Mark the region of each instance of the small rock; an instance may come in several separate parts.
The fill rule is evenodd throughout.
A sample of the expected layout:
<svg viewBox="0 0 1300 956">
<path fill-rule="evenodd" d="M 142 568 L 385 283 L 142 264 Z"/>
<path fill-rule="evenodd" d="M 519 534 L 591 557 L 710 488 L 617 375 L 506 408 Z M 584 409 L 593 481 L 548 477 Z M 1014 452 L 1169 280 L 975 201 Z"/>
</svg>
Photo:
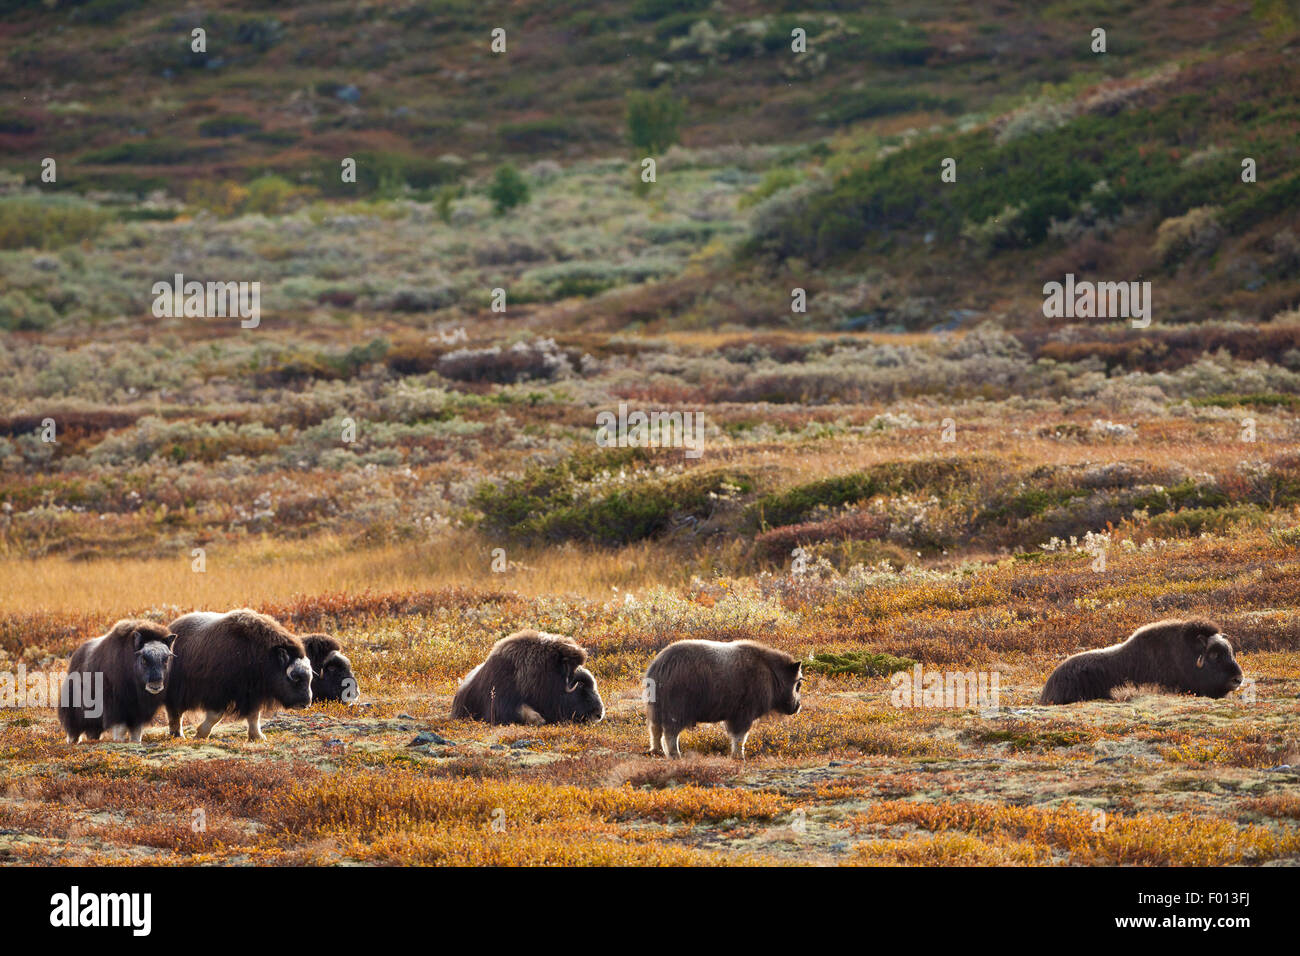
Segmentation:
<svg viewBox="0 0 1300 956">
<path fill-rule="evenodd" d="M 491 750 L 498 751 L 507 750 L 506 746 L 498 743 L 499 744 L 493 744 L 488 748 Z"/>
<path fill-rule="evenodd" d="M 422 731 L 416 736 L 408 746 L 419 746 L 429 744 L 444 745 L 448 745 L 450 742 L 438 734 L 431 731 Z"/>
<path fill-rule="evenodd" d="M 522 739 L 513 742 L 509 745 L 511 749 L 528 749 L 534 742 L 527 739 Z"/>
</svg>

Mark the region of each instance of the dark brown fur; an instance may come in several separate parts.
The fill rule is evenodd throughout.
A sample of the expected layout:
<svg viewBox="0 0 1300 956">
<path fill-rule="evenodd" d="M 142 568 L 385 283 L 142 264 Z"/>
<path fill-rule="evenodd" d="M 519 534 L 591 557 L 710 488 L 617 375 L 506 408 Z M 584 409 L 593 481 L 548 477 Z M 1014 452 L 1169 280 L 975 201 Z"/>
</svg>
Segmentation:
<svg viewBox="0 0 1300 956">
<path fill-rule="evenodd" d="M 143 726 L 150 723 L 164 702 L 163 692 L 150 693 L 146 688 L 150 684 L 167 686 L 171 663 L 170 652 L 175 636 L 167 627 L 146 620 L 126 619 L 117 622 L 107 634 L 81 644 L 72 654 L 58 705 L 58 717 L 71 743 L 76 743 L 84 733 L 88 740 L 98 740 L 104 731 L 124 727 L 134 741 L 139 741 Z M 97 675 L 102 675 L 101 695 L 91 708 L 87 693 L 96 694 Z M 93 717 L 87 710 L 101 711 Z"/>
<path fill-rule="evenodd" d="M 249 722 L 249 739 L 263 739 L 257 722 L 262 711 L 281 707 L 305 707 L 311 703 L 311 666 L 302 642 L 272 618 L 245 608 L 222 614 L 199 612 L 180 617 L 170 625 L 177 636 L 174 646 L 176 657 L 166 694 L 166 707 L 173 736 L 183 736 L 182 717 L 187 710 L 204 709 L 208 715 L 196 736 L 206 737 L 221 715 L 232 711 Z"/>
<path fill-rule="evenodd" d="M 350 660 L 343 654 L 342 645 L 336 638 L 325 634 L 308 634 L 300 638 L 311 662 L 313 673 L 311 686 L 313 701 L 343 701 L 353 704 L 359 697 L 359 688 L 352 669 Z"/>
<path fill-rule="evenodd" d="M 652 753 L 661 745 L 666 756 L 679 758 L 678 735 L 699 723 L 724 722 L 732 741 L 732 756 L 744 759 L 744 742 L 755 720 L 774 712 L 793 716 L 801 707 L 802 664 L 787 653 L 753 641 L 723 642 L 688 640 L 672 644 L 659 653 L 647 670 L 645 694 Z"/>
<path fill-rule="evenodd" d="M 1038 702 L 1044 704 L 1062 704 L 1093 699 L 1108 699 L 1122 685 L 1156 685 L 1176 693 L 1189 693 L 1219 699 L 1239 686 L 1243 674 L 1229 645 L 1216 624 L 1200 619 L 1169 619 L 1142 626 L 1119 645 L 1072 655 L 1060 664 L 1048 679 Z"/>
<path fill-rule="evenodd" d="M 594 677 L 583 666 L 587 652 L 570 638 L 526 629 L 497 641 L 485 661 L 466 676 L 455 694 L 451 714 L 453 718 L 471 718 L 499 724 L 601 720 L 604 712 Z"/>
</svg>

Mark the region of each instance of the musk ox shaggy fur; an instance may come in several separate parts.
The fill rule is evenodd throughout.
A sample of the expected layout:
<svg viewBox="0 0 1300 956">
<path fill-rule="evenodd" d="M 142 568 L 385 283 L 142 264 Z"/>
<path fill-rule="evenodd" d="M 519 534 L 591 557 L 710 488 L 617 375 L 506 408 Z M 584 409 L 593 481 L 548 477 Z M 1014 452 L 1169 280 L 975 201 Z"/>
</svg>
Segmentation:
<svg viewBox="0 0 1300 956">
<path fill-rule="evenodd" d="M 451 717 L 456 718 L 473 718 L 494 724 L 578 722 L 600 721 L 605 713 L 594 676 L 584 666 L 587 652 L 569 637 L 525 629 L 497 641 L 484 662 L 470 671 L 460 684 L 453 699 Z"/>
<path fill-rule="evenodd" d="M 1168 619 L 1148 624 L 1136 630 L 1122 643 L 1110 647 L 1075 654 L 1061 663 L 1049 677 L 1040 698 L 1041 704 L 1061 704 L 1094 699 L 1108 699 L 1122 684 L 1157 685 L 1175 693 L 1189 693 L 1212 698 L 1221 698 L 1239 686 L 1243 676 L 1230 644 L 1216 624 L 1200 619 Z"/>
<path fill-rule="evenodd" d="M 744 760 L 744 744 L 754 721 L 773 712 L 792 716 L 801 709 L 802 663 L 784 652 L 753 641 L 721 642 L 688 639 L 670 645 L 658 654 L 647 669 L 645 695 L 652 754 L 661 746 L 667 757 L 681 757 L 677 741 L 681 732 L 699 723 L 723 722 L 731 739 L 731 756 Z"/>
<path fill-rule="evenodd" d="M 169 681 L 175 635 L 169 628 L 145 620 L 127 619 L 118 621 L 108 633 L 81 644 L 72 654 L 58 704 L 58 717 L 70 743 L 76 743 L 84 733 L 87 740 L 97 740 L 105 730 L 111 731 L 114 740 L 120 740 L 124 731 L 137 743 L 141 740 L 144 726 L 151 721 L 163 704 L 163 692 Z"/>
<path fill-rule="evenodd" d="M 310 705 L 312 668 L 303 643 L 272 618 L 245 608 L 224 613 L 198 612 L 182 616 L 170 624 L 176 636 L 174 647 L 176 657 L 166 691 L 165 702 L 172 736 L 183 736 L 182 720 L 186 711 L 204 709 L 205 718 L 196 731 L 197 738 L 207 738 L 215 724 L 229 711 L 246 720 L 249 740 L 264 741 L 260 726 L 260 713 L 277 707 L 300 708 Z"/>
<path fill-rule="evenodd" d="M 359 697 L 359 688 L 348 657 L 343 654 L 341 643 L 334 637 L 324 634 L 308 634 L 300 637 L 311 663 L 313 678 L 311 684 L 312 698 L 316 701 L 343 701 L 353 704 Z"/>
</svg>

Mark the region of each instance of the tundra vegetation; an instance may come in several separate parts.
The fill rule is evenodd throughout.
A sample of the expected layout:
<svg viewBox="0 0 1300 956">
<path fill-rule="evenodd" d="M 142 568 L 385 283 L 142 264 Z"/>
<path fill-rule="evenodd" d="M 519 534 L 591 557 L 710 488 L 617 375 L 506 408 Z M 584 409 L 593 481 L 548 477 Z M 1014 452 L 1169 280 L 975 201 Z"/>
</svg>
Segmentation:
<svg viewBox="0 0 1300 956">
<path fill-rule="evenodd" d="M 0 171 L 0 677 L 63 671 L 75 647 L 126 617 L 165 624 L 190 611 L 249 607 L 344 646 L 361 697 L 267 715 L 258 744 L 232 719 L 204 739 L 170 739 L 159 716 L 141 742 L 67 744 L 52 708 L 0 706 L 0 861 L 30 863 L 432 863 L 1253 864 L 1300 861 L 1300 190 L 1295 25 L 1286 4 L 1260 2 L 1214 16 L 1173 0 L 1129 5 L 1109 17 L 1107 55 L 1089 52 L 1090 4 L 968 4 L 941 12 L 845 5 L 651 0 L 625 4 L 445 0 L 362 7 L 306 1 L 261 13 L 228 1 L 206 4 L 207 57 L 187 45 L 201 14 L 155 2 L 4 3 Z M 685 731 L 680 761 L 647 756 L 641 676 L 660 649 L 688 639 L 756 639 L 806 662 L 798 715 L 758 721 L 738 762 L 720 724 Z M 1247 684 L 1220 700 L 1128 690 L 1115 699 L 1046 707 L 1035 700 L 1060 661 L 1168 617 L 1213 619 L 1230 639 Z M 505 636 L 525 627 L 575 638 L 606 704 L 601 723 L 497 726 L 449 717 L 456 684 Z M 1153 322 L 1044 317 L 1042 285 L 1066 276 L 1153 283 Z M 150 288 L 180 272 L 189 280 L 260 281 L 262 322 L 152 316 Z M 619 407 L 704 414 L 705 450 L 598 446 L 596 417 Z M 997 710 L 892 706 L 891 679 L 919 665 L 927 671 L 999 674 Z M 490 28 L 510 30 L 526 71 L 485 52 Z M 638 185 L 631 136 L 658 149 L 656 183 Z M 807 29 L 808 54 L 788 53 L 795 26 Z M 58 160 L 57 182 L 40 182 L 42 158 Z M 339 181 L 342 157 L 357 160 L 356 183 Z M 940 160 L 952 156 L 958 181 L 940 183 Z"/>
</svg>

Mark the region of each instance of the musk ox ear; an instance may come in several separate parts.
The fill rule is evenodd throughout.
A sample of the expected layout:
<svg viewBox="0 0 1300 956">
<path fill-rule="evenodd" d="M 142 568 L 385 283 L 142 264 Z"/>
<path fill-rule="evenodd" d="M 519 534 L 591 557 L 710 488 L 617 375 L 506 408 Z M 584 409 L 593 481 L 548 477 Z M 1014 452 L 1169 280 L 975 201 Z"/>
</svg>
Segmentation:
<svg viewBox="0 0 1300 956">
<path fill-rule="evenodd" d="M 287 667 L 292 659 L 288 649 L 282 646 L 276 648 L 276 652 L 279 662 L 282 667 Z"/>
<path fill-rule="evenodd" d="M 1186 630 L 1184 637 L 1190 649 L 1198 655 L 1195 666 L 1201 669 L 1204 665 L 1205 655 L 1213 634 L 1198 628 Z"/>
<path fill-rule="evenodd" d="M 161 642 L 170 649 L 171 649 L 177 636 L 175 633 L 168 632 L 164 637 L 160 638 Z"/>
<path fill-rule="evenodd" d="M 143 633 L 137 629 L 131 635 L 134 649 L 138 651 L 142 648 L 145 642 Z"/>
</svg>

